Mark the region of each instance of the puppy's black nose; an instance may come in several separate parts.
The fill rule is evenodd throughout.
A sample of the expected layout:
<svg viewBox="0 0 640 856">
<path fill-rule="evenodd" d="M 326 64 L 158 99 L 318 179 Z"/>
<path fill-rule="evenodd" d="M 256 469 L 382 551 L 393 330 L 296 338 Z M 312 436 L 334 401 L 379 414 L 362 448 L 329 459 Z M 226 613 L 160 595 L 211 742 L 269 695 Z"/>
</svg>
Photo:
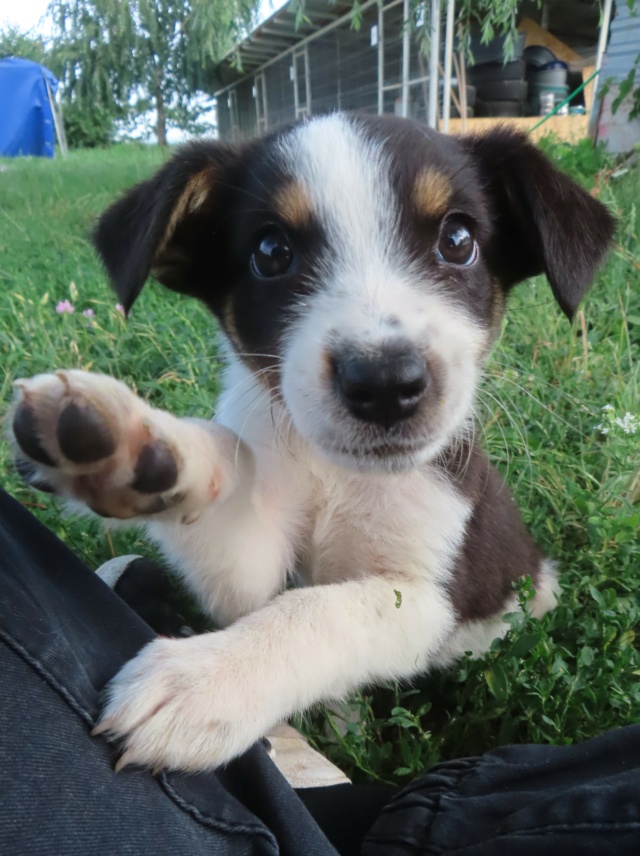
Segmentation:
<svg viewBox="0 0 640 856">
<path fill-rule="evenodd" d="M 362 420 L 388 426 L 414 415 L 429 385 L 425 357 L 414 349 L 385 349 L 374 356 L 343 356 L 335 360 L 335 380 L 338 393 L 352 415 Z"/>
</svg>

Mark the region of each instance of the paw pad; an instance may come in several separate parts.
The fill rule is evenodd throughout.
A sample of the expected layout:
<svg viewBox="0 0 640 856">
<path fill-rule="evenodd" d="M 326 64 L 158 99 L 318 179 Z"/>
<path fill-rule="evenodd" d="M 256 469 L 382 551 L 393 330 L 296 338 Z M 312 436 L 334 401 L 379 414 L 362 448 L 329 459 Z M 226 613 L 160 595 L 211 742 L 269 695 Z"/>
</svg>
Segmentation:
<svg viewBox="0 0 640 856">
<path fill-rule="evenodd" d="M 53 467 L 56 466 L 55 462 L 43 447 L 38 436 L 38 429 L 35 414 L 32 408 L 26 401 L 21 401 L 15 412 L 13 422 L 13 432 L 16 440 L 21 449 L 29 458 L 38 463 Z"/>
<path fill-rule="evenodd" d="M 123 384 L 114 379 L 77 370 L 69 370 L 16 381 L 18 399 L 12 417 L 16 469 L 25 482 L 36 489 L 70 496 L 82 502 L 98 515 L 119 519 L 158 514 L 185 503 L 187 491 L 178 487 L 185 462 L 177 444 L 172 442 L 175 432 L 167 415 L 156 417 L 154 411 Z"/>
<path fill-rule="evenodd" d="M 163 442 L 157 441 L 142 447 L 135 469 L 134 478 L 131 487 L 138 492 L 148 494 L 165 492 L 176 484 L 178 477 L 178 469 L 176 461 L 169 447 Z"/>
<path fill-rule="evenodd" d="M 70 402 L 61 413 L 58 420 L 56 434 L 60 449 L 67 459 L 78 464 L 94 463 L 108 457 L 115 452 L 115 442 L 109 428 L 100 414 L 93 406 L 86 404 L 79 405 L 74 402 Z"/>
</svg>

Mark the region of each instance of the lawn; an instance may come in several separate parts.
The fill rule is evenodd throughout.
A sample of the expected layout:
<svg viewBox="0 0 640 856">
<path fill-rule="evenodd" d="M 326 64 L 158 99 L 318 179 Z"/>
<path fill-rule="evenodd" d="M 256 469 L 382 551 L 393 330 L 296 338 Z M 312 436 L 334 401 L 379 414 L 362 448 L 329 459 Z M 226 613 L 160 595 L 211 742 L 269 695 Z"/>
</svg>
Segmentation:
<svg viewBox="0 0 640 856">
<path fill-rule="evenodd" d="M 510 632 L 483 660 L 464 660 L 446 672 L 435 673 L 407 687 L 387 687 L 356 697 L 348 726 L 318 710 L 301 723 L 320 746 L 355 776 L 403 782 L 438 760 L 476 753 L 506 742 L 570 743 L 640 719 L 640 639 L 636 634 L 640 613 L 640 397 L 640 210 L 640 168 L 620 172 L 586 144 L 574 148 L 544 143 L 551 155 L 614 210 L 620 219 L 617 243 L 572 328 L 559 311 L 543 279 L 523 284 L 514 295 L 500 343 L 490 361 L 478 408 L 485 446 L 515 492 L 525 519 L 545 551 L 559 562 L 563 592 L 559 607 L 541 623 L 520 614 L 507 616 Z M 216 348 L 215 324 L 200 306 L 152 285 L 144 291 L 129 321 L 124 320 L 87 239 L 93 219 L 119 191 L 150 173 L 163 159 L 155 148 L 124 146 L 105 151 L 72 153 L 68 160 L 4 162 L 0 179 L 0 406 L 6 411 L 14 379 L 65 366 L 108 372 L 126 381 L 154 404 L 180 415 L 210 416 L 217 392 L 220 363 Z M 153 553 L 137 531 L 119 529 L 108 534 L 102 521 L 64 517 L 55 498 L 26 489 L 12 470 L 7 444 L 1 443 L 0 458 L 3 485 L 62 538 L 94 569 L 114 553 Z M 74 314 L 55 312 L 65 299 L 76 308 Z M 524 584 L 519 594 L 525 607 L 530 593 Z"/>
</svg>

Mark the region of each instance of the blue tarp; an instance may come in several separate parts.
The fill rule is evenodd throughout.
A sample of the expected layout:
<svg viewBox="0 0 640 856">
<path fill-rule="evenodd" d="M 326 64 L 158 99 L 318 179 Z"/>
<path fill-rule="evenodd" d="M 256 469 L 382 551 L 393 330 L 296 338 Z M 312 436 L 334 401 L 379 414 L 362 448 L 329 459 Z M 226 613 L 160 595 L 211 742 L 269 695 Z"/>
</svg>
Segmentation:
<svg viewBox="0 0 640 856">
<path fill-rule="evenodd" d="M 32 61 L 11 57 L 0 60 L 0 157 L 12 157 L 24 155 L 54 157 L 55 126 L 47 92 L 46 80 L 54 95 L 58 86 L 58 81 L 50 70 Z"/>
</svg>

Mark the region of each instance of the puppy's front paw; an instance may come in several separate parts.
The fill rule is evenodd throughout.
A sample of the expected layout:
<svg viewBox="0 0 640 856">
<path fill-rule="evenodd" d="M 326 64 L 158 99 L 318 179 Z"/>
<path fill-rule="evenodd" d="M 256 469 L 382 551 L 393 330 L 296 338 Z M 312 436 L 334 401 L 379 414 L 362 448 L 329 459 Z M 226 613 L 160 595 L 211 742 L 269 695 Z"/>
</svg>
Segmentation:
<svg viewBox="0 0 640 856">
<path fill-rule="evenodd" d="M 110 738 L 120 740 L 125 750 L 116 767 L 116 772 L 131 763 L 148 766 L 155 770 L 165 768 L 192 771 L 209 770 L 226 763 L 247 749 L 272 726 L 267 707 L 258 705 L 252 682 L 247 679 L 247 666 L 226 642 L 225 631 L 184 640 L 158 639 L 152 642 L 119 672 L 108 687 L 108 702 L 92 734 L 106 733 Z"/>
<path fill-rule="evenodd" d="M 38 489 L 53 491 L 81 501 L 102 516 L 124 519 L 158 513 L 179 505 L 188 512 L 189 501 L 194 499 L 194 486 L 186 475 L 187 465 L 182 449 L 194 454 L 192 438 L 183 435 L 195 432 L 195 427 L 150 407 L 122 383 L 108 376 L 70 369 L 16 381 L 17 392 L 10 433 L 16 449 L 16 465 L 23 478 Z M 214 498 L 219 488 L 216 478 L 216 459 L 209 454 L 200 456 L 202 472 L 198 477 L 199 503 Z M 202 490 L 203 477 L 208 478 Z"/>
</svg>

